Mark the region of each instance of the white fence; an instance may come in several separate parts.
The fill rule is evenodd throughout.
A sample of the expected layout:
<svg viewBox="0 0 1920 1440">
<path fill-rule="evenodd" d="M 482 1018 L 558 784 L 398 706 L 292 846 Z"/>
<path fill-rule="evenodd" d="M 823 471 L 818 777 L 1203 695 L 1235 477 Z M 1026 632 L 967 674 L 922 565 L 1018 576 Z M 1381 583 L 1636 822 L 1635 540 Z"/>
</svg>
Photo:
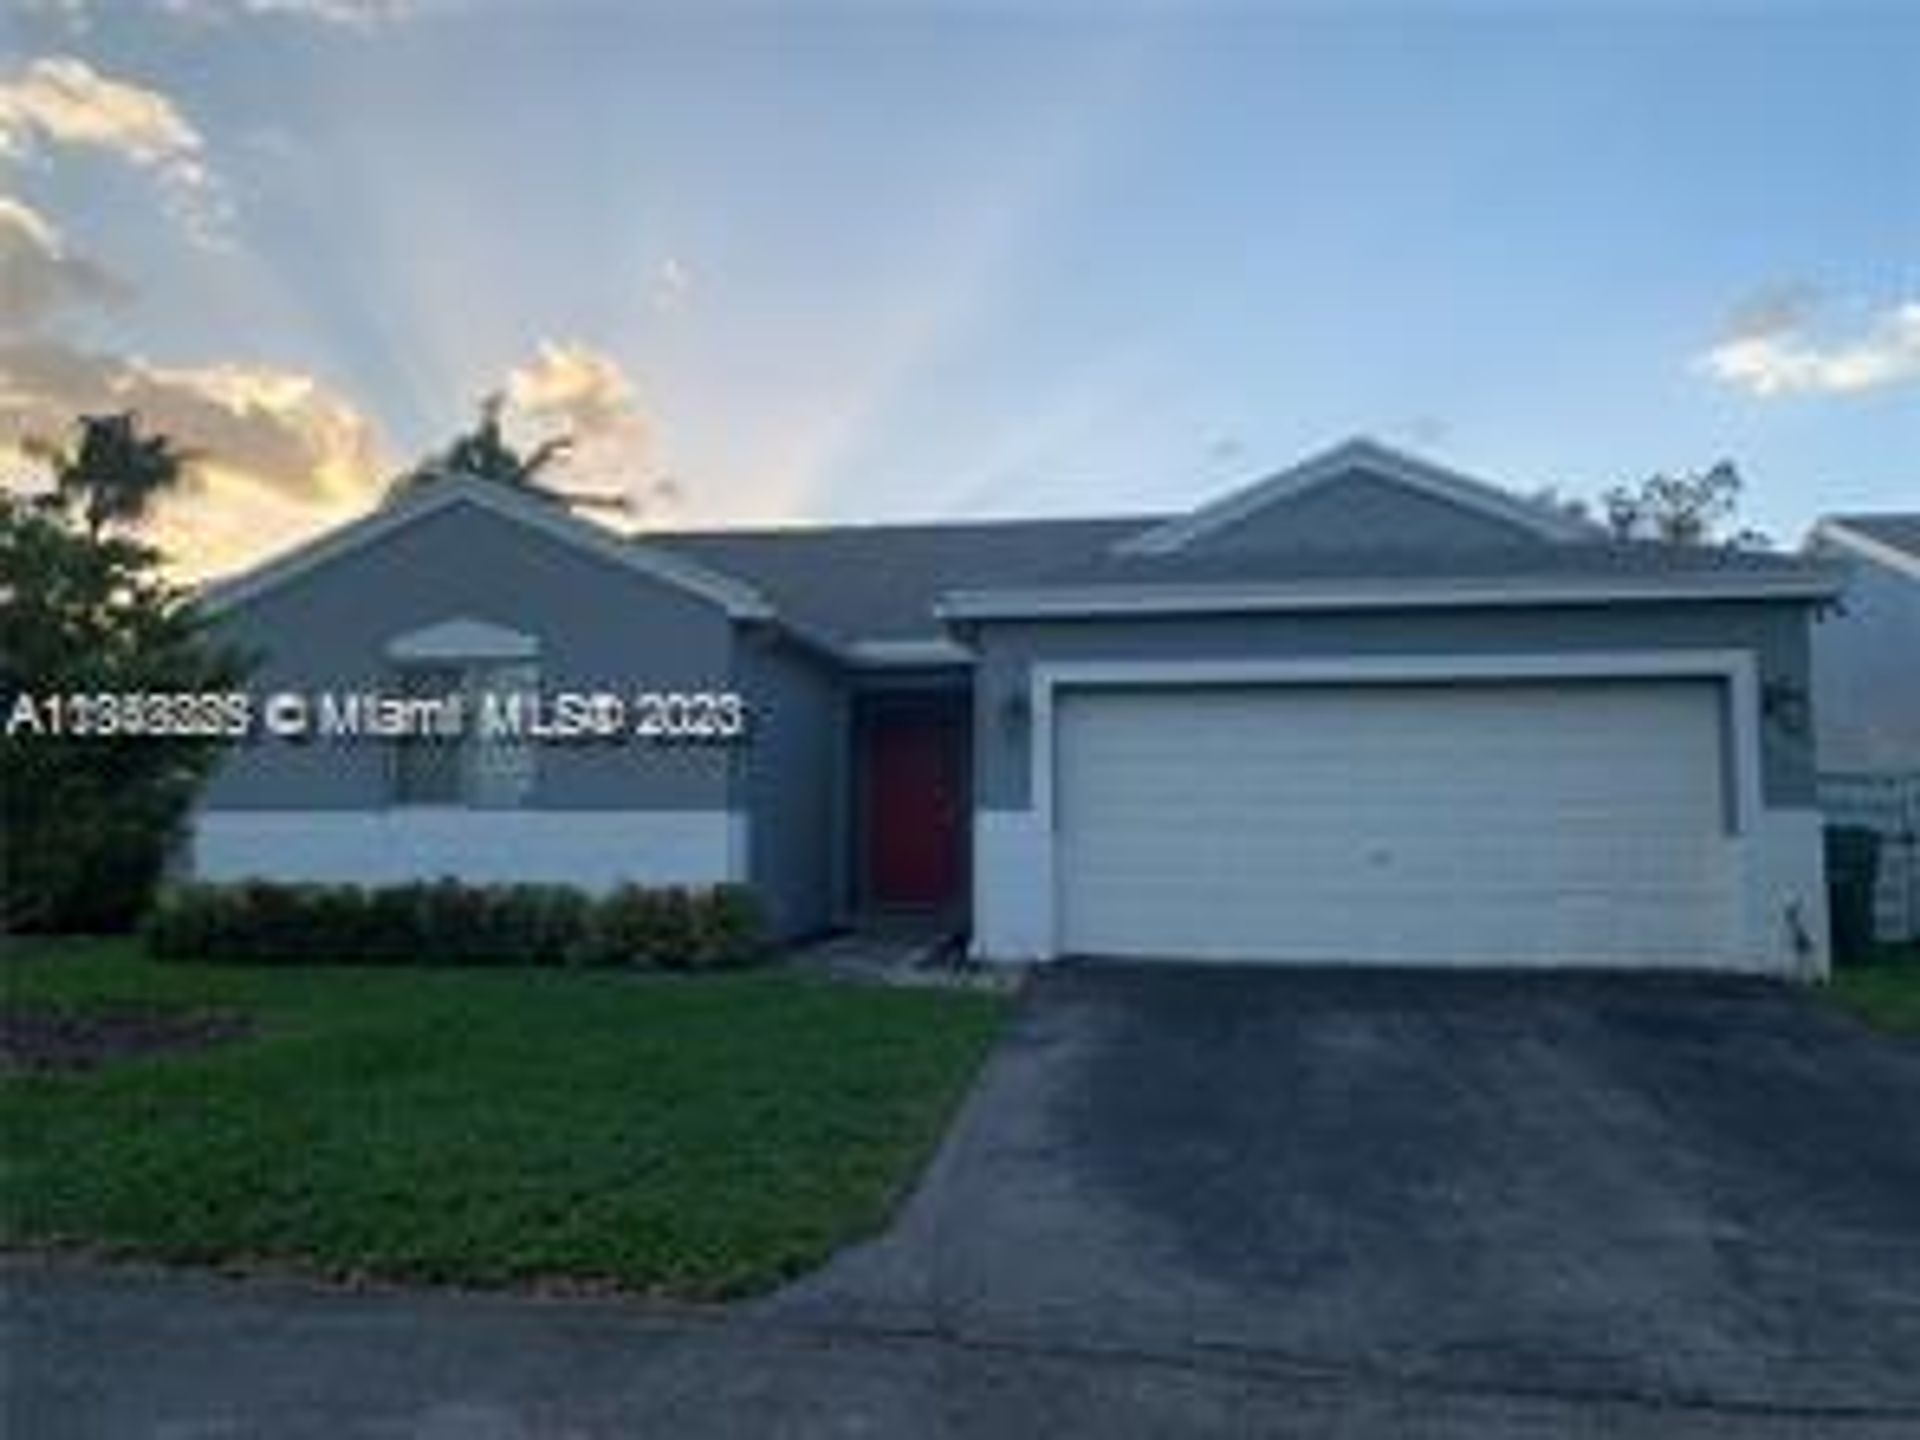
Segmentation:
<svg viewBox="0 0 1920 1440">
<path fill-rule="evenodd" d="M 1822 774 L 1819 778 L 1819 799 L 1828 824 L 1858 825 L 1875 831 L 1881 836 L 1875 904 L 1875 931 L 1882 942 L 1920 939 L 1920 771 Z"/>
</svg>

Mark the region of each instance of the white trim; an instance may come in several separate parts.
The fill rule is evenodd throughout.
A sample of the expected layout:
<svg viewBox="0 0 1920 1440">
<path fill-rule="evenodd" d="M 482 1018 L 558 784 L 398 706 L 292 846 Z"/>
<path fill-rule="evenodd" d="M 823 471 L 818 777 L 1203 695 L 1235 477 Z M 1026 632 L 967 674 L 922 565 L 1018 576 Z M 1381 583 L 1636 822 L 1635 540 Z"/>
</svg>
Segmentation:
<svg viewBox="0 0 1920 1440">
<path fill-rule="evenodd" d="M 1552 605 L 1594 605 L 1700 599 L 1826 599 L 1838 594 L 1844 581 L 1829 572 L 1803 570 L 1790 572 L 1718 571 L 1596 577 L 1517 576 L 1507 582 L 1456 577 L 1384 578 L 1251 584 L 1113 585 L 951 592 L 936 603 L 935 614 L 947 620 L 1221 613 L 1271 613 L 1377 609 L 1486 608 Z"/>
<path fill-rule="evenodd" d="M 635 539 L 629 539 L 570 515 L 561 505 L 518 493 L 509 485 L 452 474 L 424 482 L 408 494 L 239 575 L 209 584 L 200 591 L 201 604 L 215 614 L 249 602 L 316 568 L 386 539 L 414 522 L 457 505 L 471 505 L 526 526 L 603 561 L 690 592 L 717 605 L 735 619 L 766 620 L 774 618 L 773 606 L 751 586 Z"/>
<path fill-rule="evenodd" d="M 1739 848 L 1748 901 L 1740 929 L 1741 957 L 1753 963 L 1779 955 L 1781 945 L 1769 871 L 1794 872 L 1794 897 L 1805 914 L 1825 902 L 1806 887 L 1807 860 L 1798 852 L 1776 865 L 1766 860 L 1763 821 L 1771 818 L 1764 805 L 1758 669 L 1752 652 L 1737 649 L 1538 654 L 1410 655 L 1271 660 L 1058 661 L 1037 663 L 1030 670 L 1029 807 L 1025 812 L 979 812 L 975 872 L 976 949 L 983 957 L 1047 960 L 1058 954 L 1055 787 L 1056 698 L 1063 688 L 1273 684 L 1377 684 L 1531 680 L 1702 678 L 1726 684 L 1730 747 L 1730 842 Z"/>
<path fill-rule="evenodd" d="M 1830 518 L 1823 518 L 1815 524 L 1813 534 L 1816 539 L 1824 539 L 1869 561 L 1911 579 L 1920 579 L 1920 556 L 1905 551 L 1854 528 L 1843 521 Z"/>
<path fill-rule="evenodd" d="M 229 880 L 252 878 L 383 885 L 450 875 L 476 883 L 546 882 L 602 891 L 623 882 L 699 885 L 746 879 L 747 816 L 727 809 L 626 811 L 486 810 L 442 805 L 358 810 L 203 810 L 194 817 L 190 863 L 196 879 Z"/>
<path fill-rule="evenodd" d="M 1362 437 L 1355 437 L 1264 480 L 1258 481 L 1194 511 L 1119 542 L 1113 549 L 1121 554 L 1160 554 L 1181 549 L 1194 539 L 1232 525 L 1269 506 L 1358 471 L 1465 509 L 1512 524 L 1550 542 L 1592 539 L 1600 533 L 1592 523 L 1519 498 L 1501 488 Z"/>
<path fill-rule="evenodd" d="M 877 667 L 913 667 L 917 666 L 971 664 L 976 658 L 970 649 L 949 638 L 930 638 L 855 640 L 845 647 L 843 654 L 849 663 Z"/>
<path fill-rule="evenodd" d="M 491 622 L 462 615 L 389 638 L 385 648 L 388 658 L 398 661 L 522 661 L 536 659 L 541 651 L 537 637 Z"/>
</svg>

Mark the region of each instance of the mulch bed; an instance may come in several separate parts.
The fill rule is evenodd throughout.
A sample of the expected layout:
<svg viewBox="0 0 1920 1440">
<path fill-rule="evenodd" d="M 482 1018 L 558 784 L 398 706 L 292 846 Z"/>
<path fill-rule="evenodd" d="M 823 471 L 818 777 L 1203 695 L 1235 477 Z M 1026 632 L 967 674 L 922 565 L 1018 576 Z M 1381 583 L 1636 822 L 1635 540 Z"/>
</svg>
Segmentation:
<svg viewBox="0 0 1920 1440">
<path fill-rule="evenodd" d="M 227 1013 L 130 1008 L 80 1013 L 9 1005 L 0 1009 L 0 1068 L 11 1070 L 68 1072 L 90 1070 L 114 1061 L 163 1053 L 199 1050 L 247 1035 L 255 1028 L 246 1016 Z"/>
</svg>

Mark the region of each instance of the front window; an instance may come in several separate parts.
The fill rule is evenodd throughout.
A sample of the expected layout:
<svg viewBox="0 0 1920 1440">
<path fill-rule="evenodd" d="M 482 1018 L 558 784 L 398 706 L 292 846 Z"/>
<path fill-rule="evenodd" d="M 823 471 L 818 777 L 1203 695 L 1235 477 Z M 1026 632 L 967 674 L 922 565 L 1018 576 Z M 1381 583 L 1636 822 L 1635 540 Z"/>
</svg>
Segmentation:
<svg viewBox="0 0 1920 1440">
<path fill-rule="evenodd" d="M 489 733 L 481 720 L 487 695 L 530 694 L 538 689 L 538 666 L 523 661 L 463 663 L 409 662 L 398 667 L 393 692 L 406 701 L 440 702 L 448 697 L 461 697 L 461 723 L 443 734 L 430 725 L 411 729 L 395 743 L 391 794 L 396 805 L 509 808 L 524 804 L 534 781 L 534 748 L 524 735 Z"/>
</svg>

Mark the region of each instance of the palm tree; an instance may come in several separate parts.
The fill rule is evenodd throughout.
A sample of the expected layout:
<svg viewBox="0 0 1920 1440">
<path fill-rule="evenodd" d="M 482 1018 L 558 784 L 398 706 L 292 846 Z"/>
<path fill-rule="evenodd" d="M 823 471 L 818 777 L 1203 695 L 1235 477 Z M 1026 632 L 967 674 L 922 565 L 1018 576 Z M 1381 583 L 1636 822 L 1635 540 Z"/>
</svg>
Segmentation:
<svg viewBox="0 0 1920 1440">
<path fill-rule="evenodd" d="M 73 442 L 67 446 L 42 440 L 30 440 L 23 448 L 49 465 L 55 481 L 53 504 L 79 507 L 89 536 L 96 539 L 111 525 L 136 525 L 148 514 L 156 497 L 178 487 L 197 455 L 178 448 L 165 435 L 141 433 L 136 412 L 82 415 L 75 421 Z"/>
<path fill-rule="evenodd" d="M 497 392 L 484 396 L 475 428 L 459 434 L 445 450 L 431 456 L 400 477 L 393 490 L 397 495 L 442 475 L 465 475 L 547 494 L 538 481 L 540 473 L 565 456 L 573 446 L 571 436 L 547 438 L 524 455 L 505 439 L 502 423 L 504 396 Z"/>
</svg>

